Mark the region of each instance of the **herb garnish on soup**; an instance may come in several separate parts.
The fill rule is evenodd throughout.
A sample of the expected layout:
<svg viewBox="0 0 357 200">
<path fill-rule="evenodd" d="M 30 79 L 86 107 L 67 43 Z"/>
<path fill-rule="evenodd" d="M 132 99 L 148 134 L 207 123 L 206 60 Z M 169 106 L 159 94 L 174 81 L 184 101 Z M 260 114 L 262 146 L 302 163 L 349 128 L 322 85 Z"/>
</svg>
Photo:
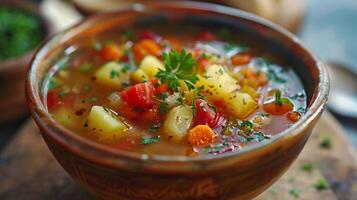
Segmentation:
<svg viewBox="0 0 357 200">
<path fill-rule="evenodd" d="M 118 149 L 141 153 L 161 155 L 178 155 L 197 156 L 207 154 L 215 155 L 233 151 L 238 151 L 246 146 L 269 140 L 271 136 L 284 130 L 300 119 L 306 107 L 306 96 L 301 83 L 295 74 L 279 57 L 251 41 L 226 39 L 234 36 L 228 30 L 224 30 L 225 35 L 220 34 L 223 30 L 213 31 L 201 30 L 185 27 L 186 33 L 155 28 L 148 30 L 133 29 L 114 34 L 89 38 L 69 47 L 66 55 L 54 64 L 52 72 L 44 81 L 46 102 L 48 110 L 57 121 L 74 132 L 93 141 Z"/>
</svg>

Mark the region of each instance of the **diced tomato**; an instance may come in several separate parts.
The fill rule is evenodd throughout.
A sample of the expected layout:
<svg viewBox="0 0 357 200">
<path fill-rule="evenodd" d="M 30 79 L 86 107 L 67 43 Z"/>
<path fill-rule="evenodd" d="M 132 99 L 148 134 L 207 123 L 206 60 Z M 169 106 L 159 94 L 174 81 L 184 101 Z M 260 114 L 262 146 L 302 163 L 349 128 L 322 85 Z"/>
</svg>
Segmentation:
<svg viewBox="0 0 357 200">
<path fill-rule="evenodd" d="M 207 125 L 212 128 L 216 128 L 219 124 L 219 123 L 222 119 L 221 115 L 212 108 L 210 107 L 206 101 L 201 99 L 197 99 L 196 102 L 196 110 L 195 125 L 202 124 Z"/>
<path fill-rule="evenodd" d="M 159 122 L 160 118 L 160 117 L 159 113 L 157 109 L 151 109 L 142 113 L 140 113 L 140 121 L 147 122 L 151 122 L 149 123 L 155 122 Z"/>
<path fill-rule="evenodd" d="M 50 90 L 47 94 L 47 108 L 50 110 L 57 107 L 58 106 L 64 106 L 69 107 L 73 106 L 74 101 L 75 99 L 73 94 L 66 94 L 61 97 L 60 92 L 59 90 Z"/>
<path fill-rule="evenodd" d="M 155 41 L 148 39 L 143 39 L 145 40 L 141 40 L 133 45 L 133 52 L 135 59 L 139 61 L 143 59 L 146 55 L 160 56 L 161 52 L 161 48 L 160 47 Z"/>
<path fill-rule="evenodd" d="M 160 94 L 167 92 L 168 88 L 168 85 L 166 84 L 162 84 L 158 85 L 155 89 L 155 95 Z"/>
<path fill-rule="evenodd" d="M 124 54 L 123 50 L 118 46 L 114 44 L 108 44 L 104 46 L 99 52 L 100 57 L 106 60 L 120 60 Z"/>
<path fill-rule="evenodd" d="M 122 91 L 120 94 L 124 101 L 130 106 L 134 108 L 142 109 L 146 110 L 151 109 L 154 105 L 155 103 L 153 98 L 154 92 L 154 86 L 149 82 L 145 83 L 140 83 L 135 85 L 128 88 L 128 90 Z"/>
<path fill-rule="evenodd" d="M 207 31 L 203 31 L 199 34 L 198 38 L 199 40 L 204 41 L 211 41 L 216 39 L 216 36 L 211 32 Z"/>
<path fill-rule="evenodd" d="M 197 62 L 198 70 L 200 73 L 204 72 L 205 68 L 208 64 L 209 63 L 207 58 L 201 57 L 200 57 Z"/>
<path fill-rule="evenodd" d="M 140 39 L 147 39 L 151 40 L 156 41 L 156 42 L 160 40 L 160 36 L 153 32 L 149 30 L 144 30 L 146 31 L 142 31 L 140 34 Z"/>
<path fill-rule="evenodd" d="M 248 64 L 251 60 L 251 55 L 248 53 L 241 53 L 234 55 L 231 59 L 232 64 L 235 65 L 244 65 Z"/>
</svg>

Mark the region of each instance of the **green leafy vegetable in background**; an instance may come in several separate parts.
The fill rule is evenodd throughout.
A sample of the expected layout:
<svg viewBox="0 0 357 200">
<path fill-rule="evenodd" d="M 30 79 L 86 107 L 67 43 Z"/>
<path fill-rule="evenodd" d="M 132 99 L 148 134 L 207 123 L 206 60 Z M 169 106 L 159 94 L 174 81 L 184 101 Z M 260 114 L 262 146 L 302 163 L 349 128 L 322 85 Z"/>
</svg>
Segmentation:
<svg viewBox="0 0 357 200">
<path fill-rule="evenodd" d="M 40 20 L 38 16 L 29 12 L 24 10 L 0 6 L 0 61 L 10 58 L 19 56 L 31 50 L 37 46 L 45 36 L 45 33 Z"/>
</svg>

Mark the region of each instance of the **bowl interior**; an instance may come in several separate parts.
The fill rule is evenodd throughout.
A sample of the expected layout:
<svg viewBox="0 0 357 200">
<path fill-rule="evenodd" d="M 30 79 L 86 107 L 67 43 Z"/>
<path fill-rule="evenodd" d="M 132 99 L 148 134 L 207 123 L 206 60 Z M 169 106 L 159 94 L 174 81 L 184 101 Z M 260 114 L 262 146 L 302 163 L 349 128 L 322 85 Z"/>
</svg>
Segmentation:
<svg viewBox="0 0 357 200">
<path fill-rule="evenodd" d="M 128 8 L 110 13 L 106 13 L 94 16 L 63 32 L 56 35 L 44 44 L 35 57 L 29 73 L 28 88 L 29 103 L 35 120 L 46 129 L 50 135 L 71 150 L 83 155 L 89 153 L 100 156 L 104 159 L 108 158 L 112 163 L 124 159 L 130 159 L 134 162 L 147 161 L 169 163 L 185 162 L 189 161 L 200 164 L 217 159 L 233 158 L 253 151 L 268 145 L 287 136 L 301 133 L 303 129 L 317 117 L 323 108 L 327 97 L 328 89 L 328 79 L 326 71 L 322 63 L 317 60 L 300 42 L 296 37 L 278 26 L 250 14 L 230 8 L 208 4 L 182 2 L 166 3 L 161 2 L 148 4 L 135 4 Z M 86 140 L 66 129 L 53 120 L 47 112 L 46 108 L 42 101 L 42 95 L 41 80 L 45 77 L 52 65 L 67 53 L 73 44 L 90 36 L 127 28 L 132 26 L 149 27 L 159 24 L 163 26 L 168 23 L 177 23 L 198 25 L 209 29 L 221 26 L 234 30 L 237 36 L 253 38 L 254 42 L 261 43 L 270 51 L 279 56 L 292 67 L 303 83 L 308 99 L 308 108 L 306 114 L 295 124 L 286 130 L 274 136 L 271 140 L 245 148 L 241 151 L 228 153 L 216 156 L 201 156 L 196 158 L 181 156 L 146 156 L 111 149 L 105 146 Z"/>
</svg>

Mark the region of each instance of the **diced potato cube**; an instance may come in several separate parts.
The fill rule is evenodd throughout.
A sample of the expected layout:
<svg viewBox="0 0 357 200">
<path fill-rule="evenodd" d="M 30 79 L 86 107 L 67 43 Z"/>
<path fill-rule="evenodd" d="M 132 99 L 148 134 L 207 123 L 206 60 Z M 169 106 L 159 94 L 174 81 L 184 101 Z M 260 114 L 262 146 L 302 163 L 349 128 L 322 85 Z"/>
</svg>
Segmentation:
<svg viewBox="0 0 357 200">
<path fill-rule="evenodd" d="M 150 55 L 148 55 L 144 57 L 140 64 L 139 68 L 145 72 L 150 79 L 154 78 L 157 73 L 158 73 L 159 69 L 164 69 L 164 65 L 163 64 L 159 59 L 154 56 Z"/>
<path fill-rule="evenodd" d="M 226 107 L 226 110 L 234 117 L 241 119 L 243 119 L 250 115 L 251 113 L 257 109 L 257 102 L 253 100 L 253 99 L 249 94 L 245 93 L 237 92 L 233 92 L 228 95 L 224 98 L 224 102 Z"/>
<path fill-rule="evenodd" d="M 212 65 L 208 66 L 206 71 L 203 75 L 199 77 L 199 80 L 196 85 L 199 87 L 202 86 L 205 88 L 203 90 L 207 97 L 212 100 L 217 100 L 222 99 L 229 93 L 240 88 L 237 82 L 237 81 L 228 74 L 223 66 L 215 64 Z"/>
<path fill-rule="evenodd" d="M 147 81 L 149 79 L 147 74 L 141 69 L 137 69 L 131 76 L 131 77 L 134 81 L 139 83 L 142 82 Z"/>
<path fill-rule="evenodd" d="M 77 126 L 78 126 L 79 123 L 81 123 L 79 119 L 76 115 L 73 114 L 73 110 L 71 113 L 71 110 L 69 108 L 63 107 L 59 107 L 61 108 L 56 109 L 53 114 L 54 119 L 63 125 L 68 128 L 73 128 Z"/>
<path fill-rule="evenodd" d="M 252 87 L 245 85 L 245 87 L 244 85 L 240 91 L 241 91 L 241 92 L 249 94 L 253 99 L 258 99 L 260 96 L 259 92 L 255 89 Z"/>
<path fill-rule="evenodd" d="M 114 137 L 119 137 L 123 135 L 126 130 L 128 130 L 128 127 L 118 118 L 114 112 L 106 108 L 99 106 L 93 106 L 89 114 L 87 123 L 89 128 L 90 128 L 96 132 L 100 135 L 101 139 L 108 140 L 116 138 Z"/>
<path fill-rule="evenodd" d="M 176 142 L 181 142 L 185 137 L 191 125 L 193 119 L 193 115 L 192 108 L 189 106 L 185 105 L 181 105 L 181 106 L 174 107 L 168 114 L 166 119 L 164 123 L 165 134 L 166 134 L 169 140 Z"/>
<path fill-rule="evenodd" d="M 124 68 L 125 66 L 120 64 L 116 62 L 109 62 L 96 71 L 95 76 L 98 83 L 117 89 L 119 89 L 123 88 L 123 85 L 129 81 L 130 75 L 128 71 Z"/>
</svg>

